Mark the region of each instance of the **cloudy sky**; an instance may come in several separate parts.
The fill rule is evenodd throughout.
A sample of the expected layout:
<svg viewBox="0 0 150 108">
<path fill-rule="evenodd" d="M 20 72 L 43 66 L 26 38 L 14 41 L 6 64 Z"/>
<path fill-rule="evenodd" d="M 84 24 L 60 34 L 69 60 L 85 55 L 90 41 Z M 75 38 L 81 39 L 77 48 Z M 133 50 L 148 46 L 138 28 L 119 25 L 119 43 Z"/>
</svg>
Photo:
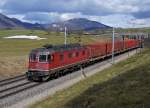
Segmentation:
<svg viewBox="0 0 150 108">
<path fill-rule="evenodd" d="M 26 21 L 34 23 L 36 22 L 41 23 L 49 23 L 58 21 L 62 21 L 74 18 L 87 18 L 91 20 L 98 21 L 111 26 L 122 27 L 150 27 L 150 0 L 0 0 L 0 12 L 10 17 L 14 17 L 19 19 L 23 21 Z"/>
</svg>

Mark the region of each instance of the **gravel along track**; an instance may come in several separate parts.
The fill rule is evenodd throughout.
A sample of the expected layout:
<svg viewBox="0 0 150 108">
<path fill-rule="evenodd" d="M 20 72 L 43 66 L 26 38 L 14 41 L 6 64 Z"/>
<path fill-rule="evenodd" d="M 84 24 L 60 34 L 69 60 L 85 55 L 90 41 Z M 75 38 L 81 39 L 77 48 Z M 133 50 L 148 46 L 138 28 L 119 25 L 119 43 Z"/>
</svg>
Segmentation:
<svg viewBox="0 0 150 108">
<path fill-rule="evenodd" d="M 111 66 L 112 66 L 111 61 L 111 59 L 107 59 L 107 60 L 101 62 L 94 65 L 88 67 L 83 70 L 80 70 L 67 75 L 59 78 L 57 79 L 52 80 L 48 82 L 42 83 L 34 82 L 30 82 L 25 79 L 22 80 L 18 82 L 12 83 L 4 87 L 0 88 L 0 108 L 25 108 L 29 105 L 42 99 L 45 99 L 47 96 L 52 95 L 57 91 L 64 89 L 71 86 L 76 83 L 82 80 L 86 77 L 88 77 L 102 70 Z M 115 62 L 118 62 L 127 59 L 128 57 L 133 55 L 140 51 L 138 50 L 135 50 L 131 51 L 115 57 Z M 1 85 L 1 81 L 0 83 Z"/>
</svg>

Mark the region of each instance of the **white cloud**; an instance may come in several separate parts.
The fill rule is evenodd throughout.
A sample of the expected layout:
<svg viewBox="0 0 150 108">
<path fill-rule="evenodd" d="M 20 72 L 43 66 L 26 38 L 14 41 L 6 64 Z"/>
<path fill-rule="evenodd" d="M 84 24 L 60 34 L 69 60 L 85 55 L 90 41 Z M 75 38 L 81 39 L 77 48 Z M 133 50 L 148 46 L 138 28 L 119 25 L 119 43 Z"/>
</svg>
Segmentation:
<svg viewBox="0 0 150 108">
<path fill-rule="evenodd" d="M 17 14 L 9 14 L 11 15 L 6 15 L 11 18 L 16 18 L 21 20 L 24 21 L 26 20 L 23 20 L 24 16 L 25 15 Z"/>
<path fill-rule="evenodd" d="M 84 16 L 79 12 L 77 13 L 64 13 L 60 15 L 62 16 L 60 16 L 62 20 L 68 20 L 74 18 L 80 18 Z"/>
<path fill-rule="evenodd" d="M 150 23 L 150 18 L 146 18 L 148 19 L 131 19 L 129 22 L 130 25 L 131 23 L 132 27 L 149 27 Z"/>
</svg>

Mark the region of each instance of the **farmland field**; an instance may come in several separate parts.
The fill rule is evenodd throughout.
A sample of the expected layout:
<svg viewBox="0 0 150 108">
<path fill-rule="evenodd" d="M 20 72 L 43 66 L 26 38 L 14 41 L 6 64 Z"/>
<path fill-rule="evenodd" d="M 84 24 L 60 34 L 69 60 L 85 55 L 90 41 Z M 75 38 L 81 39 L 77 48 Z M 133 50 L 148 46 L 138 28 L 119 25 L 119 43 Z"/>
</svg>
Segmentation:
<svg viewBox="0 0 150 108">
<path fill-rule="evenodd" d="M 44 45 L 47 44 L 63 44 L 64 42 L 64 33 L 48 32 L 37 30 L 0 30 L 0 79 L 7 77 L 14 76 L 18 74 L 21 74 L 26 72 L 28 63 L 28 55 L 31 49 L 41 47 Z M 4 37 L 10 36 L 14 36 L 17 35 L 34 35 L 38 36 L 42 38 L 47 38 L 43 40 L 36 40 L 18 39 L 4 39 Z M 107 38 L 102 37 L 90 36 L 83 36 L 85 35 L 81 36 L 81 40 L 82 44 L 91 43 L 96 42 L 103 41 Z M 79 35 L 75 34 L 70 34 L 69 36 L 68 34 L 67 42 L 70 43 L 77 43 L 79 40 Z"/>
</svg>

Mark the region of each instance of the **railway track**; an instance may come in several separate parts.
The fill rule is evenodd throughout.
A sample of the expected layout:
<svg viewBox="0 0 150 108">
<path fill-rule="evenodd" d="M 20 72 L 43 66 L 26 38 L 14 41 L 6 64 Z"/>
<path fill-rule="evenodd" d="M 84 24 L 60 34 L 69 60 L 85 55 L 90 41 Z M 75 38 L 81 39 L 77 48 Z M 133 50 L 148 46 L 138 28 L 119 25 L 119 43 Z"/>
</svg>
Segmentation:
<svg viewBox="0 0 150 108">
<path fill-rule="evenodd" d="M 21 81 L 22 80 L 26 79 L 25 75 L 21 75 L 14 77 L 2 80 L 0 80 L 0 84 L 1 88 L 3 86 L 7 86 L 5 85 L 9 84 Z"/>
<path fill-rule="evenodd" d="M 13 103 L 9 102 L 7 102 L 8 99 L 12 100 L 16 99 L 14 97 L 18 94 L 20 93 L 21 94 L 27 90 L 29 90 L 43 83 L 33 82 L 31 82 L 27 80 L 25 75 L 20 75 L 18 76 L 6 79 L 0 81 L 0 108 L 4 108 L 11 105 L 12 104 L 16 102 L 14 100 Z M 12 96 L 14 99 L 11 99 Z"/>
<path fill-rule="evenodd" d="M 2 90 L 0 94 L 0 99 L 6 98 L 15 94 L 23 91 L 29 89 L 38 85 L 40 84 L 36 83 L 38 84 L 35 83 L 27 82 L 13 87 L 11 88 L 5 89 L 7 90 Z"/>
<path fill-rule="evenodd" d="M 4 98 L 6 98 L 10 96 L 14 95 L 25 90 L 36 86 L 40 84 L 41 83 L 32 82 L 28 81 L 25 76 L 26 75 L 20 75 L 18 76 L 6 79 L 0 81 L 0 100 Z"/>
</svg>

